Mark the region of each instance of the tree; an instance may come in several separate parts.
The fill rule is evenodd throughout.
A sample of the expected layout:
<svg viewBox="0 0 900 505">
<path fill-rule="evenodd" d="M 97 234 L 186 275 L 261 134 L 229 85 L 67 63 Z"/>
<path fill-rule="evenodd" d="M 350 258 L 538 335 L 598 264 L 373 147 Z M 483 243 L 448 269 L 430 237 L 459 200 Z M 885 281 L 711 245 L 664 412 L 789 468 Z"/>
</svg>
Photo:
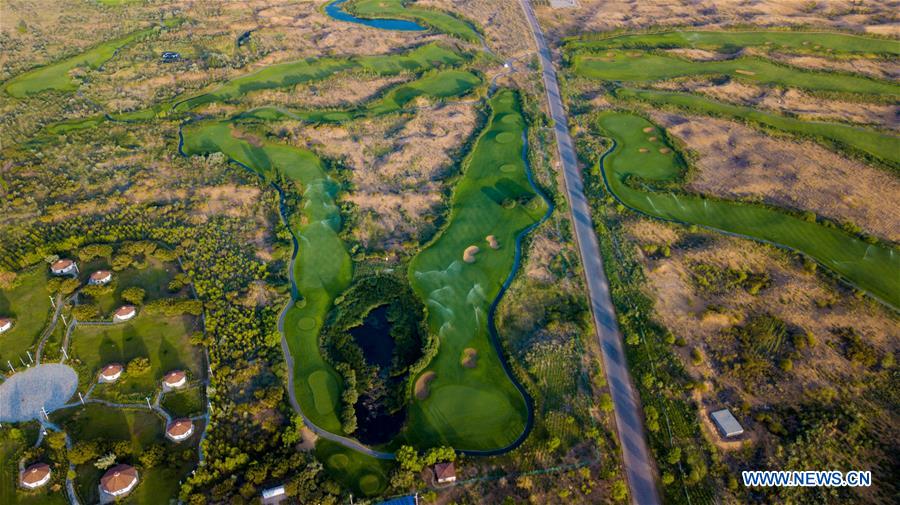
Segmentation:
<svg viewBox="0 0 900 505">
<path fill-rule="evenodd" d="M 662 483 L 665 485 L 669 485 L 673 483 L 674 481 L 674 475 L 667 471 L 662 474 Z"/>
<path fill-rule="evenodd" d="M 674 465 L 680 461 L 682 453 L 680 448 L 676 446 L 671 449 L 668 454 L 666 460 L 669 464 Z"/>
<path fill-rule="evenodd" d="M 96 442 L 77 442 L 68 452 L 68 458 L 71 463 L 77 465 L 83 464 L 98 457 L 100 455 L 100 451 Z"/>
<path fill-rule="evenodd" d="M 619 502 L 623 502 L 627 499 L 628 495 L 627 487 L 623 481 L 619 480 L 615 481 L 611 488 L 611 496 L 614 500 Z"/>
<path fill-rule="evenodd" d="M 134 305 L 141 305 L 143 302 L 146 294 L 144 289 L 137 287 L 129 287 L 122 291 L 121 296 L 123 300 L 130 303 Z"/>
<path fill-rule="evenodd" d="M 152 445 L 141 453 L 139 460 L 143 466 L 147 469 L 157 466 L 162 460 L 165 454 L 165 451 L 163 447 L 159 445 Z"/>
<path fill-rule="evenodd" d="M 148 358 L 144 357 L 137 357 L 132 360 L 128 363 L 127 370 L 130 373 L 137 374 L 141 374 L 150 370 L 150 362 Z"/>
<path fill-rule="evenodd" d="M 95 467 L 101 470 L 104 470 L 114 465 L 117 457 L 115 453 L 111 452 L 99 458 L 94 464 Z"/>
<path fill-rule="evenodd" d="M 90 320 L 98 318 L 100 314 L 100 307 L 96 304 L 83 304 L 75 306 L 72 310 L 72 313 L 75 318 L 81 321 Z"/>
<path fill-rule="evenodd" d="M 282 434 L 282 441 L 285 446 L 292 446 L 298 443 L 302 440 L 302 430 L 304 426 L 303 420 L 301 416 L 297 414 L 292 416 L 291 423 L 287 428 L 285 428 Z"/>
<path fill-rule="evenodd" d="M 456 452 L 452 447 L 444 446 L 432 448 L 427 451 L 424 457 L 424 465 L 428 466 L 433 465 L 438 462 L 451 462 L 456 460 Z"/>
<path fill-rule="evenodd" d="M 60 451 L 65 449 L 65 434 L 61 432 L 51 432 L 45 437 L 47 441 L 49 447 L 54 451 Z"/>
<path fill-rule="evenodd" d="M 601 395 L 599 402 L 599 408 L 605 413 L 611 413 L 614 409 L 614 404 L 609 393 L 605 393 Z"/>
<path fill-rule="evenodd" d="M 418 473 L 424 466 L 424 464 L 416 450 L 412 446 L 403 445 L 395 454 L 397 461 L 402 469 Z"/>
</svg>

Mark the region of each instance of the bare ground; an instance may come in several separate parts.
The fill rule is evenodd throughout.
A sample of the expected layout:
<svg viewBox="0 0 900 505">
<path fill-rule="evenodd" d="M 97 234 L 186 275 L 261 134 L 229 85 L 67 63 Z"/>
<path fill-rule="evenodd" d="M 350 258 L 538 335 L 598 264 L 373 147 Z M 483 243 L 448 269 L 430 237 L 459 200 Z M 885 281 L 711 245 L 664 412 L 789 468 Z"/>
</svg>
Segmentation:
<svg viewBox="0 0 900 505">
<path fill-rule="evenodd" d="M 869 232 L 892 241 L 900 241 L 900 211 L 894 203 L 900 191 L 900 181 L 885 170 L 843 157 L 812 142 L 798 142 L 770 137 L 744 125 L 718 119 L 654 112 L 652 118 L 699 155 L 696 174 L 688 184 L 690 190 L 733 199 L 752 199 L 779 206 L 812 211 L 835 220 L 852 222 Z"/>
</svg>

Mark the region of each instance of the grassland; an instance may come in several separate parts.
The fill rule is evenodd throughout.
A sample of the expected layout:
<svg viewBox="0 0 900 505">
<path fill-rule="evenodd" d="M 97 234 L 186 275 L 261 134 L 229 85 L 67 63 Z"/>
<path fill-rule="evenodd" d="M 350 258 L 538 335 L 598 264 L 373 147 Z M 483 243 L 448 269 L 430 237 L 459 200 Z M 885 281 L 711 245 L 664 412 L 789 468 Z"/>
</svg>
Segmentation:
<svg viewBox="0 0 900 505">
<path fill-rule="evenodd" d="M 806 121 L 764 111 L 750 107 L 727 104 L 697 95 L 686 93 L 621 88 L 615 91 L 615 97 L 626 100 L 635 99 L 656 106 L 673 106 L 692 112 L 696 112 L 728 118 L 737 118 L 782 131 L 815 139 L 825 139 L 896 167 L 900 167 L 900 141 L 896 136 L 870 129 L 840 123 L 830 122 Z"/>
<path fill-rule="evenodd" d="M 99 44 L 88 50 L 75 56 L 41 67 L 37 68 L 16 76 L 6 82 L 2 88 L 11 96 L 17 98 L 21 98 L 51 90 L 66 92 L 75 91 L 80 84 L 68 74 L 77 67 L 88 67 L 92 69 L 97 69 L 114 56 L 119 49 L 153 32 L 155 28 L 151 28 L 131 33 L 124 37 Z"/>
<path fill-rule="evenodd" d="M 464 164 L 464 172 L 453 194 L 448 225 L 436 239 L 413 259 L 409 268 L 409 278 L 414 290 L 426 303 L 429 330 L 441 339 L 437 354 L 420 374 L 435 373 L 426 399 L 411 398 L 406 436 L 415 443 L 428 446 L 442 444 L 469 450 L 490 450 L 509 446 L 526 428 L 527 413 L 525 400 L 506 373 L 492 344 L 488 326 L 489 308 L 517 261 L 515 242 L 518 234 L 538 221 L 547 210 L 546 204 L 530 186 L 522 156 L 525 123 L 515 93 L 505 90 L 491 98 L 492 116 Z M 461 367 L 460 357 L 468 347 L 477 350 L 478 360 L 476 368 Z M 471 263 L 463 260 L 464 253 L 472 245 L 480 249 Z M 492 234 L 500 247 L 491 248 L 486 238 Z"/>
<path fill-rule="evenodd" d="M 900 85 L 894 83 L 853 75 L 828 72 L 802 70 L 774 63 L 760 58 L 748 57 L 716 61 L 694 61 L 666 55 L 620 50 L 611 50 L 602 55 L 576 54 L 573 59 L 573 68 L 576 74 L 588 78 L 616 81 L 643 83 L 693 76 L 710 75 L 727 75 L 731 78 L 771 86 L 783 86 L 805 90 L 876 95 L 888 97 L 900 95 Z"/>
<path fill-rule="evenodd" d="M 478 32 L 472 23 L 436 9 L 409 6 L 409 2 L 402 0 L 354 0 L 345 4 L 345 8 L 350 12 L 359 17 L 377 19 L 393 18 L 408 19 L 428 26 L 436 30 L 470 42 L 478 42 L 480 37 Z"/>
<path fill-rule="evenodd" d="M 176 111 L 186 111 L 208 103 L 232 100 L 252 91 L 292 86 L 300 83 L 327 78 L 337 72 L 348 70 L 357 70 L 378 75 L 393 75 L 405 72 L 419 72 L 438 67 L 457 65 L 465 61 L 466 56 L 440 45 L 432 43 L 417 48 L 405 54 L 380 55 L 349 58 L 326 58 L 310 59 L 268 66 L 254 73 L 233 79 L 214 88 L 210 91 L 178 102 L 172 107 Z"/>
<path fill-rule="evenodd" d="M 161 402 L 161 407 L 176 418 L 183 417 L 191 417 L 199 415 L 205 411 L 204 396 L 200 388 L 191 387 L 190 388 L 167 393 L 163 398 Z"/>
<path fill-rule="evenodd" d="M 7 505 L 62 505 L 68 503 L 64 491 L 54 492 L 49 489 L 50 485 L 35 491 L 27 492 L 18 486 L 19 476 L 18 462 L 22 454 L 29 446 L 21 430 L 7 429 L 0 431 L 0 503 Z M 53 472 L 66 471 L 56 466 L 51 466 Z M 33 462 L 26 461 L 26 465 Z M 12 435 L 15 430 L 16 436 Z"/>
<path fill-rule="evenodd" d="M 138 374 L 125 370 L 121 379 L 115 383 L 98 385 L 93 394 L 100 396 L 118 394 L 141 399 L 157 390 L 164 374 L 175 369 L 188 370 L 196 378 L 201 371 L 198 352 L 191 346 L 190 337 L 195 329 L 195 319 L 188 316 L 177 316 L 171 317 L 153 316 L 141 313 L 134 319 L 125 323 L 110 325 L 80 325 L 72 332 L 70 356 L 81 361 L 76 367 L 82 391 L 96 381 L 96 375 L 103 366 L 109 363 L 119 363 L 126 365 L 135 358 L 144 357 L 149 359 L 150 367 L 146 372 Z"/>
<path fill-rule="evenodd" d="M 649 138 L 662 136 L 660 131 L 646 119 L 631 113 L 607 111 L 599 115 L 597 124 L 604 133 L 615 140 L 617 146 L 602 160 L 602 170 L 610 190 L 617 198 L 630 207 L 655 217 L 700 225 L 785 246 L 803 252 L 856 285 L 896 307 L 900 307 L 900 291 L 896 282 L 896 272 L 900 270 L 900 256 L 891 246 L 868 243 L 837 229 L 812 222 L 764 206 L 709 199 L 700 196 L 650 190 L 646 183 L 677 182 L 684 170 L 683 160 L 671 148 Z"/>
<path fill-rule="evenodd" d="M 566 48 L 572 50 L 597 51 L 616 48 L 631 49 L 663 48 L 691 48 L 711 50 L 721 50 L 746 47 L 761 47 L 774 50 L 785 50 L 826 55 L 843 54 L 851 55 L 892 56 L 900 55 L 900 42 L 895 40 L 866 37 L 850 34 L 827 32 L 777 31 L 674 31 L 658 33 L 643 33 L 622 35 L 597 39 L 585 38 L 574 38 L 567 41 Z"/>
<path fill-rule="evenodd" d="M 121 271 L 113 272 L 115 287 L 111 293 L 100 296 L 93 300 L 100 306 L 101 314 L 107 317 L 117 308 L 127 303 L 122 298 L 122 292 L 129 287 L 137 287 L 145 290 L 145 302 L 156 300 L 169 296 L 168 285 L 178 271 L 177 265 L 173 263 L 164 263 L 151 257 L 146 268 L 129 268 Z M 91 273 L 100 269 L 111 270 L 110 266 L 103 260 L 96 260 L 82 266 L 80 276 L 85 283 Z"/>
<path fill-rule="evenodd" d="M 10 317 L 14 319 L 14 324 L 13 328 L 0 335 L 0 362 L 6 367 L 6 360 L 13 362 L 14 366 L 20 366 L 19 357 L 26 359 L 25 352 L 33 347 L 50 317 L 51 307 L 49 295 L 46 286 L 49 275 L 44 263 L 34 269 L 20 274 L 17 280 L 17 285 L 11 289 L 0 290 L 0 317 Z"/>
<path fill-rule="evenodd" d="M 431 73 L 417 80 L 394 87 L 378 99 L 361 108 L 348 110 L 289 111 L 278 107 L 262 107 L 240 114 L 237 118 L 252 118 L 269 120 L 286 119 L 295 119 L 312 122 L 341 122 L 361 118 L 393 113 L 401 110 L 418 98 L 441 99 L 465 95 L 473 90 L 483 82 L 480 76 L 465 70 L 448 69 Z"/>
<path fill-rule="evenodd" d="M 119 461 L 139 466 L 140 482 L 126 500 L 131 503 L 168 504 L 171 497 L 177 495 L 179 482 L 196 461 L 177 458 L 178 464 L 173 465 L 162 463 L 152 468 L 142 468 L 137 461 L 138 456 L 151 445 L 172 446 L 164 437 L 165 420 L 148 410 L 123 410 L 90 403 L 86 407 L 76 407 L 53 413 L 50 418 L 62 427 L 76 443 L 81 441 L 126 442 L 130 445 L 130 454 L 119 454 Z M 76 467 L 75 488 L 83 503 L 98 503 L 98 484 L 103 472 L 88 463 Z"/>
<path fill-rule="evenodd" d="M 292 356 L 296 357 L 294 372 L 296 393 L 303 411 L 315 424 L 329 431 L 341 433 L 341 423 L 338 415 L 341 402 L 341 378 L 332 367 L 325 362 L 320 353 L 318 339 L 325 318 L 335 298 L 349 286 L 352 268 L 350 257 L 340 237 L 341 215 L 334 201 L 339 187 L 326 173 L 320 160 L 311 152 L 284 145 L 250 138 L 226 122 L 210 122 L 186 126 L 183 131 L 184 153 L 189 154 L 222 153 L 259 174 L 269 182 L 283 177 L 299 185 L 305 202 L 297 213 L 289 217 L 291 228 L 299 244 L 298 253 L 294 259 L 293 274 L 297 289 L 296 301 L 285 316 L 284 331 Z"/>
<path fill-rule="evenodd" d="M 386 490 L 389 482 L 389 472 L 395 466 L 394 462 L 387 460 L 380 460 L 346 448 L 334 442 L 321 438 L 316 441 L 316 457 L 323 462 L 325 470 L 339 482 L 359 495 L 366 496 L 378 496 Z"/>
</svg>

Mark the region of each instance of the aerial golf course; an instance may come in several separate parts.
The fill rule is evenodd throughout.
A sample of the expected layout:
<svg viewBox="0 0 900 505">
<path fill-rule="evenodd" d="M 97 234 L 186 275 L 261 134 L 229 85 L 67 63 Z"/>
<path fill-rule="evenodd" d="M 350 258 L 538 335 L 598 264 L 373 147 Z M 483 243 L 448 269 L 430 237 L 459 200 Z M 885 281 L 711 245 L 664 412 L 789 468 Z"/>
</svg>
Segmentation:
<svg viewBox="0 0 900 505">
<path fill-rule="evenodd" d="M 815 93 L 831 93 L 859 100 L 896 100 L 900 93 L 897 83 L 865 76 L 801 69 L 758 56 L 742 57 L 740 50 L 752 46 L 765 56 L 769 51 L 784 50 L 830 58 L 853 57 L 895 57 L 900 51 L 900 42 L 849 35 L 793 32 L 677 32 L 635 34 L 596 39 L 570 39 L 566 45 L 572 72 L 578 77 L 616 83 L 608 96 L 624 109 L 596 112 L 592 124 L 615 143 L 602 159 L 600 169 L 611 193 L 626 206 L 651 216 L 689 224 L 695 224 L 793 249 L 809 256 L 846 281 L 894 307 L 900 306 L 900 291 L 895 278 L 900 266 L 900 255 L 894 245 L 866 239 L 821 221 L 805 219 L 794 212 L 757 204 L 728 201 L 671 189 L 685 181 L 686 161 L 658 127 L 633 106 L 669 109 L 744 121 L 752 125 L 819 142 L 829 148 L 869 159 L 893 172 L 900 164 L 900 138 L 893 132 L 845 123 L 808 120 L 717 100 L 693 93 L 653 89 L 655 83 L 673 79 L 707 77 L 745 81 L 758 85 L 800 89 Z M 717 57 L 706 60 L 689 59 L 666 51 L 687 48 L 714 51 Z"/>
</svg>

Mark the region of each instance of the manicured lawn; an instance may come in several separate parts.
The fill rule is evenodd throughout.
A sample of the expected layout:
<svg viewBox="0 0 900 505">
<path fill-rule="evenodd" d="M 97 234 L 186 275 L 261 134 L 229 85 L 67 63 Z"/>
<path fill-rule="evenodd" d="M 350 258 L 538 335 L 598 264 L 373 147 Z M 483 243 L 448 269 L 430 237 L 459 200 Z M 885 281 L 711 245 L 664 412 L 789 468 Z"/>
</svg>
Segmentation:
<svg viewBox="0 0 900 505">
<path fill-rule="evenodd" d="M 269 120 L 286 119 L 297 119 L 312 122 L 340 122 L 358 118 L 387 114 L 399 111 L 415 99 L 421 97 L 440 99 L 466 95 L 482 83 L 482 79 L 477 75 L 467 71 L 451 69 L 434 72 L 414 81 L 397 86 L 364 107 L 348 110 L 291 111 L 274 107 L 263 107 L 241 114 L 238 118 L 253 118 Z"/>
<path fill-rule="evenodd" d="M 145 357 L 150 360 L 150 367 L 147 372 L 139 374 L 131 373 L 126 369 L 118 382 L 111 384 L 100 384 L 95 389 L 95 396 L 111 398 L 115 393 L 140 399 L 156 391 L 164 374 L 175 369 L 189 370 L 191 377 L 197 377 L 200 372 L 200 352 L 190 344 L 190 336 L 196 329 L 196 319 L 188 316 L 177 316 L 171 317 L 151 316 L 140 313 L 135 319 L 124 323 L 98 326 L 80 325 L 72 333 L 69 355 L 82 363 L 75 368 L 79 373 L 80 390 L 84 391 L 96 381 L 97 373 L 106 364 L 116 362 L 126 365 L 134 358 Z"/>
<path fill-rule="evenodd" d="M 354 0 L 346 3 L 345 8 L 350 12 L 362 18 L 392 18 L 409 19 L 431 27 L 438 31 L 443 32 L 470 42 L 479 42 L 479 35 L 473 24 L 443 11 L 435 9 L 420 7 L 416 7 L 414 3 L 403 0 Z"/>
<path fill-rule="evenodd" d="M 753 108 L 719 102 L 702 96 L 686 93 L 621 88 L 615 92 L 615 97 L 623 99 L 636 99 L 655 106 L 670 105 L 696 112 L 731 118 L 738 118 L 790 133 L 815 138 L 824 138 L 871 156 L 894 166 L 900 166 L 900 137 L 870 129 L 832 122 L 805 121 Z"/>
<path fill-rule="evenodd" d="M 573 68 L 576 74 L 590 78 L 614 81 L 637 82 L 650 82 L 690 76 L 726 74 L 733 79 L 753 82 L 759 84 L 788 87 L 813 91 L 856 93 L 878 95 L 900 95 L 900 85 L 893 83 L 860 76 L 827 72 L 803 70 L 773 63 L 764 59 L 748 57 L 718 61 L 694 61 L 666 55 L 619 50 L 612 50 L 602 55 L 577 54 L 573 59 Z"/>
<path fill-rule="evenodd" d="M 152 469 L 141 468 L 137 461 L 139 456 L 149 445 L 161 445 L 170 451 L 175 451 L 180 455 L 181 451 L 195 447 L 197 436 L 176 446 L 165 438 L 165 420 L 149 410 L 118 409 L 89 403 L 86 407 L 75 407 L 52 413 L 51 419 L 63 427 L 76 443 L 80 441 L 101 440 L 107 442 L 130 441 L 132 455 L 120 455 L 118 461 L 138 466 L 140 483 L 125 501 L 129 503 L 168 503 L 170 497 L 177 495 L 179 482 L 195 463 L 195 458 L 185 461 L 178 457 L 179 465 L 171 466 L 164 461 Z M 76 490 L 83 503 L 96 503 L 98 498 L 98 484 L 103 472 L 89 463 L 77 467 Z"/>
<path fill-rule="evenodd" d="M 334 298 L 349 286 L 352 275 L 351 258 L 338 234 L 341 228 L 341 215 L 335 201 L 339 186 L 325 171 L 319 159 L 311 152 L 267 141 L 250 141 L 239 138 L 242 134 L 227 122 L 208 122 L 186 126 L 183 130 L 185 154 L 201 154 L 220 152 L 255 171 L 268 180 L 283 176 L 297 182 L 303 191 L 303 203 L 296 214 L 290 217 L 291 226 L 299 242 L 299 252 L 294 263 L 294 278 L 298 291 L 298 300 L 285 317 L 284 328 L 294 363 L 294 386 L 303 412 L 319 426 L 329 431 L 340 433 L 341 378 L 319 353 L 318 336 Z"/>
<path fill-rule="evenodd" d="M 328 58 L 308 59 L 268 66 L 254 73 L 236 78 L 217 86 L 208 92 L 176 103 L 174 107 L 175 111 L 186 111 L 208 103 L 232 100 L 252 91 L 292 86 L 305 82 L 324 79 L 340 71 L 355 69 L 367 71 L 379 75 L 393 75 L 405 72 L 420 72 L 433 68 L 458 65 L 468 57 L 453 50 L 437 44 L 426 44 L 404 54 L 365 56 L 350 58 Z"/>
<path fill-rule="evenodd" d="M 79 85 L 77 81 L 69 76 L 69 72 L 78 67 L 86 66 L 92 69 L 96 69 L 113 57 L 117 50 L 148 34 L 155 29 L 151 28 L 132 33 L 124 37 L 99 44 L 88 50 L 75 56 L 31 70 L 10 79 L 4 86 L 4 90 L 13 97 L 20 98 L 50 90 L 62 91 L 66 92 L 76 90 Z"/>
<path fill-rule="evenodd" d="M 174 417 L 191 417 L 203 414 L 206 407 L 203 393 L 199 386 L 171 392 L 165 394 L 161 402 L 161 406 Z"/>
<path fill-rule="evenodd" d="M 336 443 L 321 438 L 316 441 L 316 454 L 318 459 L 323 462 L 325 469 L 330 475 L 344 486 L 363 496 L 373 496 L 378 495 L 385 491 L 389 482 L 389 474 L 396 464 L 388 460 L 380 460 L 346 448 Z"/>
<path fill-rule="evenodd" d="M 598 40 L 576 37 L 566 42 L 567 49 L 581 49 L 597 51 L 613 48 L 633 48 L 637 49 L 683 47 L 716 50 L 731 47 L 758 47 L 763 46 L 772 49 L 820 53 L 824 55 L 829 53 L 848 54 L 900 55 L 900 42 L 895 40 L 865 37 L 852 34 L 817 32 L 772 31 L 760 30 L 756 31 L 675 31 L 647 34 L 631 34 L 616 36 Z"/>
<path fill-rule="evenodd" d="M 0 503 L 7 505 L 63 505 L 68 503 L 65 494 L 64 488 L 57 492 L 52 491 L 51 487 L 60 482 L 58 478 L 64 479 L 65 468 L 61 469 L 56 465 L 51 465 L 52 472 L 57 472 L 53 481 L 38 490 L 27 492 L 18 486 L 19 475 L 18 462 L 23 452 L 31 446 L 32 439 L 26 440 L 24 430 L 18 432 L 24 436 L 20 438 L 13 438 L 10 434 L 10 429 L 0 430 Z"/>
<path fill-rule="evenodd" d="M 900 285 L 897 281 L 897 274 L 900 270 L 900 254 L 891 246 L 869 244 L 837 229 L 806 221 L 764 206 L 709 199 L 700 196 L 651 191 L 640 189 L 641 180 L 658 181 L 671 181 L 679 179 L 684 164 L 675 152 L 664 154 L 659 151 L 662 146 L 660 142 L 650 142 L 648 137 L 660 135 L 658 129 L 644 118 L 630 113 L 607 111 L 599 116 L 598 125 L 607 135 L 616 141 L 616 148 L 604 159 L 602 169 L 610 189 L 626 205 L 652 216 L 700 225 L 781 245 L 803 252 L 856 285 L 896 307 L 900 307 Z M 625 182 L 629 177 L 634 178 L 630 185 Z M 654 128 L 649 132 L 643 132 L 644 128 Z"/>
<path fill-rule="evenodd" d="M 26 350 L 31 350 L 33 355 L 40 334 L 48 322 L 51 314 L 51 303 L 46 286 L 49 275 L 46 264 L 43 263 L 33 269 L 20 273 L 15 288 L 8 290 L 0 290 L 0 317 L 10 317 L 14 319 L 14 327 L 0 335 L 0 365 L 7 371 L 7 360 L 11 361 L 16 368 L 21 367 L 20 356 L 27 362 Z"/>
<path fill-rule="evenodd" d="M 413 443 L 424 446 L 449 445 L 457 449 L 486 450 L 502 448 L 513 442 L 525 429 L 527 413 L 525 400 L 505 372 L 490 339 L 487 316 L 490 305 L 513 268 L 516 257 L 515 237 L 547 212 L 547 205 L 531 188 L 522 157 L 524 121 L 515 93 L 507 90 L 498 92 L 491 100 L 492 117 L 464 164 L 464 171 L 453 194 L 448 225 L 438 237 L 412 260 L 409 269 L 409 279 L 414 290 L 427 304 L 429 330 L 440 338 L 439 351 L 422 373 L 434 372 L 436 376 L 430 384 L 430 394 L 423 400 L 411 397 L 406 437 Z M 461 366 L 460 358 L 466 348 L 476 349 L 478 356 L 477 365 L 474 369 Z M 480 249 L 472 263 L 463 262 L 464 250 L 475 245 Z M 491 234 L 497 239 L 499 249 L 490 248 L 487 238 Z"/>
</svg>

